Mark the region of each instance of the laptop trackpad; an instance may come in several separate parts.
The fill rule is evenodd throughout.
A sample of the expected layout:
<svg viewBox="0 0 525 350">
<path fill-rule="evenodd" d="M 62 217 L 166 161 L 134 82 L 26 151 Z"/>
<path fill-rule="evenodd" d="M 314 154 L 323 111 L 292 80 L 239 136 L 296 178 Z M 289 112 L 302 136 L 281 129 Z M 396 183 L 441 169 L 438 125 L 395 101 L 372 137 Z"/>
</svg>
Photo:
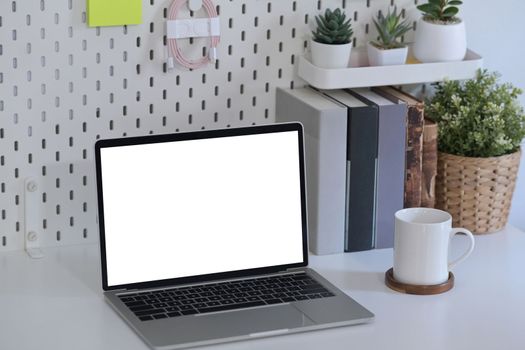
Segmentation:
<svg viewBox="0 0 525 350">
<path fill-rule="evenodd" d="M 204 314 L 197 316 L 173 319 L 174 323 L 168 322 L 162 325 L 171 325 L 171 334 L 174 336 L 176 343 L 182 343 L 207 340 L 251 335 L 255 336 L 273 335 L 273 331 L 280 333 L 286 333 L 286 330 L 316 324 L 294 307 L 288 304 L 280 305 L 212 314 Z M 155 330 L 149 329 L 154 332 L 157 331 L 163 333 L 160 329 L 165 327 L 159 327 Z M 158 339 L 155 336 L 150 339 Z M 173 342 L 174 338 L 167 342 Z"/>
</svg>

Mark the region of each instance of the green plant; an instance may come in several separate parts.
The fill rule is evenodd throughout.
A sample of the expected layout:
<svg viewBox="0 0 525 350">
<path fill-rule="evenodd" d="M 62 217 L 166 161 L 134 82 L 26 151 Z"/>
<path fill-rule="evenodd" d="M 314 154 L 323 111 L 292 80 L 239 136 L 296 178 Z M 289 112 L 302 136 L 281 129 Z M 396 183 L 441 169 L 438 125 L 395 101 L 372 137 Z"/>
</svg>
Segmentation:
<svg viewBox="0 0 525 350">
<path fill-rule="evenodd" d="M 312 32 L 313 36 L 313 40 L 320 43 L 337 45 L 338 44 L 345 44 L 350 43 L 353 33 L 351 26 L 351 19 L 346 19 L 346 14 L 338 8 L 333 11 L 329 9 L 327 9 L 324 14 L 316 16 L 315 19 L 317 26 L 316 30 Z"/>
<path fill-rule="evenodd" d="M 379 12 L 377 18 L 373 20 L 375 26 L 379 35 L 379 41 L 371 43 L 380 48 L 389 49 L 402 47 L 405 46 L 396 40 L 401 37 L 412 28 L 411 24 L 406 20 L 402 20 L 402 13 L 397 14 L 397 8 L 394 8 L 394 12 L 390 12 L 390 7 L 386 16 Z"/>
<path fill-rule="evenodd" d="M 446 81 L 435 84 L 435 95 L 428 101 L 427 110 L 427 115 L 438 123 L 438 147 L 440 151 L 451 154 L 470 157 L 493 157 L 516 152 L 525 136 L 525 114 L 523 108 L 518 101 L 518 96 L 523 92 L 509 83 L 498 84 L 499 74 L 485 70 L 479 70 L 476 78 L 461 83 L 457 81 Z"/>
<path fill-rule="evenodd" d="M 462 4 L 462 1 L 458 0 L 428 0 L 428 3 L 417 6 L 418 9 L 424 13 L 424 18 L 433 21 L 439 21 L 447 23 L 460 21 L 455 16 L 458 14 L 459 10 L 458 6 Z"/>
</svg>

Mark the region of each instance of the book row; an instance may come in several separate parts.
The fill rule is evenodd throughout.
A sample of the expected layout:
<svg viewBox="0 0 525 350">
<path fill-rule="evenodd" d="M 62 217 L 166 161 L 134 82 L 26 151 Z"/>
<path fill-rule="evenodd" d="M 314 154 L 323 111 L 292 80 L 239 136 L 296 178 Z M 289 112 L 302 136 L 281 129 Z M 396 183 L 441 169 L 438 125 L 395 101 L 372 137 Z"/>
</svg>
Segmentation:
<svg viewBox="0 0 525 350">
<path fill-rule="evenodd" d="M 437 127 L 434 122 L 424 119 L 424 104 L 414 97 L 400 90 L 390 87 L 331 90 L 318 90 L 309 87 L 289 90 L 278 88 L 276 99 L 276 120 L 280 122 L 299 121 L 304 125 L 307 180 L 308 219 L 310 247 L 315 254 L 326 254 L 392 247 L 394 238 L 394 214 L 397 210 L 408 207 L 433 207 L 437 152 Z"/>
</svg>

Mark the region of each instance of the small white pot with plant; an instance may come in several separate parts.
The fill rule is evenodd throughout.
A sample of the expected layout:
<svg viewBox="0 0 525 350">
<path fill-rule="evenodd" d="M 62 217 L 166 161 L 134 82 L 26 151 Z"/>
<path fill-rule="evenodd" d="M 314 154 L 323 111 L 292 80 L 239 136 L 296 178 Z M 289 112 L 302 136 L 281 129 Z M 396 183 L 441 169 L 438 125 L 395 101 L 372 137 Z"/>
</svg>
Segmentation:
<svg viewBox="0 0 525 350">
<path fill-rule="evenodd" d="M 369 65 L 374 66 L 400 65 L 405 63 L 408 53 L 408 47 L 399 41 L 402 36 L 412 28 L 411 24 L 406 20 L 402 20 L 402 14 L 397 15 L 397 7 L 392 13 L 389 8 L 386 16 L 379 12 L 376 19 L 372 20 L 378 32 L 378 40 L 368 42 L 367 49 Z"/>
<path fill-rule="evenodd" d="M 328 9 L 322 14 L 315 17 L 317 27 L 312 33 L 311 47 L 312 63 L 316 66 L 323 68 L 346 68 L 349 63 L 352 46 L 352 40 L 353 31 L 351 27 L 351 19 L 347 19 L 345 13 L 338 8 L 333 11 Z"/>
<path fill-rule="evenodd" d="M 424 63 L 431 62 L 456 61 L 460 61 L 464 59 L 467 49 L 465 24 L 463 20 L 457 16 L 459 10 L 458 6 L 462 4 L 462 1 L 456 0 L 429 0 L 428 2 L 417 7 L 423 13 L 423 17 L 418 21 L 413 52 L 415 58 Z"/>
</svg>

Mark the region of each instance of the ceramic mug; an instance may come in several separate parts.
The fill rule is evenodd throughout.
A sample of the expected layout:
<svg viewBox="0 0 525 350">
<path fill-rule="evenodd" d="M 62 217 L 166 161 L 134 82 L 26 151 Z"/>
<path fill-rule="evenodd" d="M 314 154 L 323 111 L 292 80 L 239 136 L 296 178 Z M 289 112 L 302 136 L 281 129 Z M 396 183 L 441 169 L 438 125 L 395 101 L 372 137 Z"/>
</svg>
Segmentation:
<svg viewBox="0 0 525 350">
<path fill-rule="evenodd" d="M 454 266 L 463 261 L 472 253 L 475 243 L 474 237 L 469 230 L 462 228 L 452 228 L 452 218 L 450 214 L 442 210 L 427 208 L 408 208 L 400 210 L 395 213 L 394 265 L 393 269 L 394 279 L 402 283 L 414 285 L 434 285 L 446 282 L 449 277 L 449 272 Z M 470 241 L 469 249 L 455 261 L 448 262 L 449 241 L 458 233 L 466 234 Z"/>
</svg>

